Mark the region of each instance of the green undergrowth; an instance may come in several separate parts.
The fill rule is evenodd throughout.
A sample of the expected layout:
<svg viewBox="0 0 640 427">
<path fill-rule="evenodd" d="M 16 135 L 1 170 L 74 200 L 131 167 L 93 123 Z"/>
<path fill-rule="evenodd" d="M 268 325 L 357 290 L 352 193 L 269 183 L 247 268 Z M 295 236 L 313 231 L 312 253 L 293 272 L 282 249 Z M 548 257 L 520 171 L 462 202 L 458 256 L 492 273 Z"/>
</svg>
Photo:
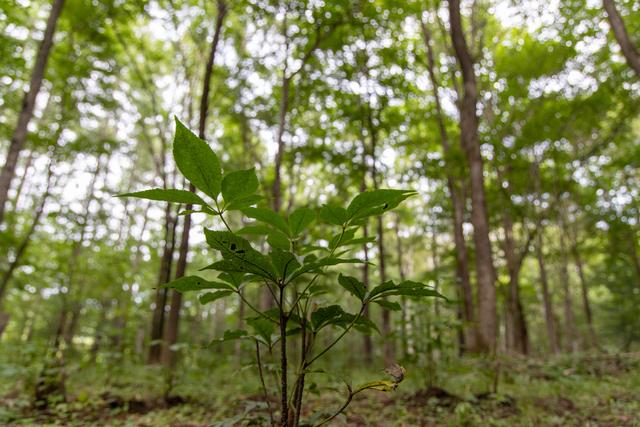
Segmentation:
<svg viewBox="0 0 640 427">
<path fill-rule="evenodd" d="M 551 363 L 527 359 L 503 359 L 496 362 L 465 358 L 438 365 L 431 386 L 426 380 L 433 371 L 406 362 L 407 378 L 394 393 L 372 391 L 358 395 L 346 414 L 331 424 L 337 426 L 628 426 L 640 426 L 640 362 L 637 357 L 586 356 L 556 358 Z M 34 410 L 31 405 L 32 379 L 39 366 L 21 367 L 19 361 L 3 355 L 0 361 L 0 426 L 143 426 L 200 427 L 224 420 L 231 426 L 260 425 L 268 419 L 253 366 L 216 365 L 209 371 L 192 366 L 183 370 L 182 376 L 176 379 L 169 403 L 163 397 L 165 390 L 162 370 L 137 364 L 121 365 L 116 371 L 89 361 L 67 365 L 66 401 L 55 404 L 46 412 Z M 341 405 L 346 392 L 344 381 L 354 384 L 384 375 L 379 368 L 359 369 L 334 366 L 330 376 L 321 370 L 311 375 L 305 413 L 308 418 L 318 411 L 330 412 Z M 495 378 L 498 371 L 497 389 Z"/>
</svg>

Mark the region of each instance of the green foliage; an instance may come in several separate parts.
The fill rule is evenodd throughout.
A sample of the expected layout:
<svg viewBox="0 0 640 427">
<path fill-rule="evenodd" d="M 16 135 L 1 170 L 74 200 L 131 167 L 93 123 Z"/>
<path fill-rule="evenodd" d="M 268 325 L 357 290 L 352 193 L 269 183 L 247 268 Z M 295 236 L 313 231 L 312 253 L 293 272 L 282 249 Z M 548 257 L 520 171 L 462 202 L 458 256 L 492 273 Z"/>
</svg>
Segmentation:
<svg viewBox="0 0 640 427">
<path fill-rule="evenodd" d="M 215 200 L 221 191 L 221 182 L 222 178 L 220 164 L 217 156 L 210 148 L 207 143 L 196 136 L 176 118 L 176 131 L 174 140 L 173 153 L 176 164 L 180 171 L 195 187 Z"/>
<path fill-rule="evenodd" d="M 340 258 L 335 252 L 341 246 L 369 241 L 355 238 L 356 231 L 367 217 L 380 215 L 395 208 L 404 200 L 416 194 L 409 190 L 380 189 L 361 193 L 354 198 L 346 209 L 335 205 L 326 205 L 320 209 L 320 217 L 332 225 L 341 227 L 341 232 L 332 237 L 328 249 L 312 244 L 312 252 L 329 250 L 328 255 L 318 258 L 313 252 L 302 259 L 302 254 L 296 254 L 297 246 L 291 245 L 311 226 L 317 214 L 310 208 L 297 208 L 286 218 L 267 207 L 250 207 L 239 210 L 243 215 L 260 223 L 247 226 L 234 233 L 224 219 L 225 212 L 211 209 L 202 211 L 221 218 L 227 230 L 220 231 L 204 228 L 206 243 L 221 254 L 222 259 L 214 262 L 203 269 L 219 271 L 219 281 L 211 281 L 195 276 L 184 277 L 164 285 L 180 292 L 210 290 L 198 296 L 200 303 L 204 305 L 235 294 L 242 296 L 239 284 L 249 281 L 261 282 L 273 296 L 274 309 L 260 311 L 251 306 L 258 316 L 247 319 L 247 324 L 255 331 L 252 336 L 241 330 L 226 331 L 219 342 L 237 339 L 253 339 L 259 344 L 272 348 L 274 333 L 279 329 L 277 340 L 284 341 L 288 335 L 302 335 L 307 342 L 300 363 L 305 369 L 325 354 L 347 333 L 353 328 L 365 333 L 378 329 L 372 321 L 362 315 L 367 304 L 377 299 L 384 308 L 396 309 L 397 303 L 379 300 L 387 296 L 441 297 L 439 293 L 418 282 L 404 281 L 397 285 L 391 282 L 377 287 L 368 294 L 364 284 L 356 278 L 342 274 L 338 276 L 337 284 L 356 297 L 360 304 L 358 314 L 347 313 L 340 304 L 320 305 L 314 286 L 324 267 L 348 263 L 362 263 L 358 258 Z M 217 207 L 220 190 L 227 205 L 252 196 L 259 186 L 254 170 L 230 171 L 220 182 L 221 172 L 217 157 L 205 142 L 194 135 L 176 119 L 176 134 L 173 150 L 178 168 L 195 187 L 211 197 Z M 127 194 L 121 196 L 206 205 L 196 194 L 175 190 L 150 190 Z M 314 354 L 310 344 L 323 329 L 333 325 L 343 330 L 328 346 Z M 264 255 L 238 234 L 266 236 L 271 250 Z M 357 389 L 356 393 L 366 389 L 387 390 L 396 389 L 383 380 Z M 286 346 L 281 352 L 283 370 L 280 374 L 284 379 L 287 374 Z M 293 292 L 291 301 L 285 299 L 288 292 Z M 282 391 L 285 400 L 288 392 L 285 387 Z M 286 412 L 287 408 L 282 406 L 281 411 Z M 312 312 L 310 306 L 316 307 Z"/>
</svg>

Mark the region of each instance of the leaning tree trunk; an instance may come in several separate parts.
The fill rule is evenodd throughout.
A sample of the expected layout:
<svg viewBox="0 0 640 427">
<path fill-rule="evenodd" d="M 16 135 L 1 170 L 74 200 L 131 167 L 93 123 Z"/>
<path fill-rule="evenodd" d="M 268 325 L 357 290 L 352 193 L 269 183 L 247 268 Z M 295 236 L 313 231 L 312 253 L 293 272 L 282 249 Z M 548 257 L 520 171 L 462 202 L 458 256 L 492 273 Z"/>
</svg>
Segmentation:
<svg viewBox="0 0 640 427">
<path fill-rule="evenodd" d="M 609 22 L 613 31 L 615 37 L 628 64 L 635 72 L 637 77 L 640 78 L 640 54 L 630 37 L 623 21 L 617 9 L 616 10 L 615 0 L 603 0 L 603 5 L 608 17 Z"/>
<path fill-rule="evenodd" d="M 45 73 L 47 64 L 53 44 L 53 38 L 58 20 L 64 4 L 64 0 L 54 0 L 47 22 L 43 39 L 39 45 L 35 63 L 32 71 L 29 90 L 25 95 L 18 118 L 17 125 L 15 129 L 9 146 L 9 150 L 4 165 L 0 174 L 0 224 L 2 224 L 4 217 L 5 206 L 8 199 L 8 193 L 15 174 L 16 167 L 19 156 L 24 146 L 27 134 L 29 124 L 33 116 L 36 100 L 40 90 Z"/>
<path fill-rule="evenodd" d="M 215 59 L 224 21 L 227 11 L 226 3 L 222 0 L 218 0 L 218 15 L 215 23 L 214 36 L 212 41 L 208 60 L 205 66 L 202 92 L 200 105 L 199 130 L 199 137 L 204 140 L 209 103 L 211 80 Z M 164 364 L 170 369 L 174 368 L 175 358 L 171 346 L 177 342 L 181 305 L 182 307 L 182 294 L 174 289 L 171 293 L 171 302 L 168 320 L 164 336 L 164 342 L 162 358 Z M 177 279 L 183 277 L 186 271 L 188 251 L 189 249 L 189 236 L 191 224 L 191 219 L 190 215 L 185 215 L 183 222 L 183 226 L 175 277 Z M 195 193 L 195 187 L 191 183 L 188 190 Z M 186 204 L 186 210 L 190 210 L 192 206 Z"/>
<path fill-rule="evenodd" d="M 495 352 L 498 326 L 496 304 L 495 274 L 489 232 L 489 226 L 484 187 L 483 163 L 478 132 L 478 120 L 476 106 L 478 100 L 476 79 L 473 67 L 473 61 L 466 42 L 462 26 L 460 10 L 460 0 L 449 0 L 450 33 L 456 56 L 462 72 L 463 86 L 463 98 L 459 100 L 461 143 L 465 151 L 470 172 L 471 194 L 471 217 L 474 230 L 476 273 L 478 288 L 477 318 L 478 322 L 478 351 L 489 353 Z"/>
<path fill-rule="evenodd" d="M 452 222 L 456 259 L 456 278 L 459 285 L 459 293 L 462 298 L 462 308 L 461 312 L 463 323 L 463 351 L 475 351 L 477 346 L 475 319 L 473 300 L 473 292 L 471 286 L 467 249 L 463 230 L 465 197 L 458 184 L 451 168 L 447 168 L 447 185 L 453 210 Z M 439 82 L 435 73 L 436 65 L 431 40 L 431 34 L 425 23 L 421 21 L 423 39 L 427 52 L 427 66 L 429 77 L 432 87 L 436 111 L 436 117 L 445 159 L 449 161 L 451 154 L 449 139 L 444 120 L 444 113 L 441 106 L 439 91 Z"/>
</svg>

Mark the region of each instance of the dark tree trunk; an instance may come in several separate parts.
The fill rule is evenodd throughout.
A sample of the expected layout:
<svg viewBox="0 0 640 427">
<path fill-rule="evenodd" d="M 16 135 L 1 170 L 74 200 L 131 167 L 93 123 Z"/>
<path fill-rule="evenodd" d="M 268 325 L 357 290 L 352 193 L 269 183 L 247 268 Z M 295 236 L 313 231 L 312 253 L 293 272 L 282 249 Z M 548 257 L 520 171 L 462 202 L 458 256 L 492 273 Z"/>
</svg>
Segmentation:
<svg viewBox="0 0 640 427">
<path fill-rule="evenodd" d="M 53 44 L 53 39 L 57 23 L 64 4 L 64 0 L 53 0 L 52 7 L 47 22 L 43 39 L 39 45 L 35 63 L 31 76 L 29 89 L 24 98 L 18 118 L 18 122 L 13 134 L 4 166 L 0 172 L 0 225 L 3 221 L 5 208 L 8 198 L 8 193 L 14 176 L 18 158 L 24 146 L 28 130 L 28 126 L 33 116 L 36 100 L 40 90 L 45 73 L 47 64 Z"/>
<path fill-rule="evenodd" d="M 480 149 L 476 105 L 478 101 L 477 86 L 472 60 L 463 31 L 460 10 L 460 0 L 449 0 L 450 33 L 456 56 L 462 72 L 463 88 L 463 97 L 458 103 L 460 114 L 461 143 L 466 153 L 470 174 L 472 213 L 471 217 L 474 230 L 474 238 L 477 282 L 478 286 L 478 310 L 477 314 L 478 328 L 478 350 L 484 352 L 491 353 L 495 350 L 498 326 L 497 320 L 495 278 L 493 259 L 489 234 L 489 226 L 485 195 L 483 169 L 483 160 Z"/>
<path fill-rule="evenodd" d="M 463 351 L 475 351 L 477 343 L 473 296 L 470 278 L 468 255 L 463 229 L 465 199 L 464 194 L 457 182 L 450 166 L 449 166 L 447 176 L 447 185 L 453 209 L 452 225 L 456 255 L 456 278 L 460 288 L 459 293 L 462 297 L 463 343 Z M 435 73 L 436 68 L 431 40 L 431 34 L 425 23 L 421 21 L 423 39 L 427 52 L 427 62 L 429 78 L 432 86 L 436 110 L 436 117 L 445 159 L 450 162 L 451 152 L 448 134 L 446 128 L 438 90 L 440 86 Z"/>
<path fill-rule="evenodd" d="M 408 329 L 407 327 L 408 321 L 407 300 L 404 296 L 402 299 L 401 318 L 401 338 L 402 354 L 405 358 L 409 355 L 408 338 Z M 404 281 L 406 277 L 404 266 L 404 249 L 400 232 L 399 224 L 400 220 L 400 216 L 396 214 L 395 226 L 396 242 L 397 244 L 396 249 L 398 260 L 398 266 L 400 281 Z"/>
<path fill-rule="evenodd" d="M 367 190 L 367 172 L 368 174 L 367 157 L 368 149 L 365 137 L 363 132 L 361 132 L 362 156 L 361 172 L 362 176 L 360 186 L 360 192 L 363 192 Z M 370 285 L 369 249 L 367 243 L 363 244 L 364 260 L 362 267 L 362 279 L 365 289 L 369 289 Z M 370 335 L 364 333 L 363 338 L 364 361 L 369 365 L 373 362 L 373 343 Z M 363 237 L 367 238 L 369 235 L 367 222 L 363 227 Z M 371 316 L 367 305 L 362 315 L 367 319 Z"/>
<path fill-rule="evenodd" d="M 166 288 L 158 288 L 156 292 L 155 305 L 152 315 L 152 320 L 150 336 L 151 341 L 147 361 L 148 364 L 155 364 L 160 363 L 162 348 L 161 341 L 163 337 L 164 327 L 165 308 L 168 293 Z M 166 284 L 170 279 L 173 260 L 173 256 L 175 245 L 175 235 L 177 220 L 178 219 L 172 216 L 171 207 L 168 203 L 165 210 L 164 243 L 163 253 L 161 259 L 158 280 L 158 285 Z"/>
<path fill-rule="evenodd" d="M 520 296 L 519 277 L 522 263 L 522 259 L 527 250 L 529 245 L 528 240 L 523 249 L 522 258 L 517 255 L 513 235 L 513 223 L 509 213 L 506 208 L 503 212 L 503 223 L 505 238 L 504 244 L 505 254 L 509 276 L 509 286 L 507 295 L 506 312 L 506 341 L 507 349 L 522 354 L 528 354 L 529 350 L 528 331 Z"/>
<path fill-rule="evenodd" d="M 199 128 L 199 137 L 204 140 L 205 136 L 206 124 L 209 107 L 211 80 L 215 59 L 224 21 L 227 11 L 226 3 L 222 0 L 218 0 L 218 15 L 215 23 L 214 36 L 212 41 L 208 60 L 205 67 L 201 100 L 200 107 Z M 164 365 L 171 369 L 175 366 L 175 358 L 170 347 L 177 342 L 181 305 L 182 307 L 182 294 L 172 289 L 171 296 L 171 301 L 168 320 L 164 334 L 164 344 L 162 352 L 162 358 Z M 191 219 L 190 215 L 185 215 L 183 222 L 183 226 L 175 277 L 177 279 L 183 277 L 186 271 L 189 246 L 189 236 L 191 224 Z M 195 187 L 191 183 L 188 190 L 195 193 Z M 192 205 L 186 205 L 186 210 L 192 209 Z"/>
<path fill-rule="evenodd" d="M 588 330 L 590 346 L 598 349 L 598 341 L 593 322 L 593 317 L 588 292 L 588 285 L 585 276 L 583 263 L 575 236 L 572 242 L 572 253 L 581 286 L 582 305 Z"/>
<path fill-rule="evenodd" d="M 608 19 L 616 39 L 628 64 L 635 72 L 637 77 L 640 78 L 640 54 L 630 38 L 623 21 L 617 9 L 616 10 L 615 0 L 603 0 L 603 5 L 608 17 Z"/>
<path fill-rule="evenodd" d="M 538 231 L 535 248 L 539 271 L 542 292 L 544 315 L 548 338 L 550 351 L 556 355 L 559 351 L 559 346 L 555 320 L 553 312 L 553 304 L 551 295 L 549 289 L 547 274 L 544 259 L 542 243 L 542 225 L 538 223 Z"/>
</svg>

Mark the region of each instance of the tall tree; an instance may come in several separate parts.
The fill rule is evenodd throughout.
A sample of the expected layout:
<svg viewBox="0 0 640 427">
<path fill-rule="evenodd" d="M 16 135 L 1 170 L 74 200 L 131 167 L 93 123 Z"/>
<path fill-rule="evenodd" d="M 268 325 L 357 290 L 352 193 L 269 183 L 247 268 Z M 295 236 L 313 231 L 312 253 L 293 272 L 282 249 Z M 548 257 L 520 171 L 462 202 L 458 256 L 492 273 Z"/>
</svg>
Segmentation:
<svg viewBox="0 0 640 427">
<path fill-rule="evenodd" d="M 474 351 L 476 346 L 476 330 L 472 288 L 470 278 L 468 254 L 463 229 L 465 205 L 464 186 L 454 175 L 451 165 L 447 169 L 446 181 L 453 212 L 452 221 L 456 258 L 456 276 L 459 284 L 462 303 L 462 310 L 464 350 Z M 439 93 L 440 85 L 435 72 L 436 66 L 433 49 L 431 32 L 425 21 L 420 21 L 423 39 L 427 55 L 427 68 L 435 105 L 435 117 L 437 122 L 441 145 L 447 163 L 452 163 L 452 152 Z"/>
<path fill-rule="evenodd" d="M 474 229 L 475 260 L 477 284 L 478 289 L 477 294 L 478 350 L 484 352 L 493 352 L 496 346 L 498 323 L 496 305 L 495 275 L 491 245 L 489 234 L 489 223 L 485 196 L 483 159 L 480 148 L 477 111 L 478 93 L 473 60 L 464 34 L 460 9 L 460 0 L 449 0 L 450 35 L 458 63 L 462 72 L 463 90 L 463 98 L 457 101 L 460 114 L 461 143 L 466 154 L 469 170 L 471 193 L 471 218 Z"/>
<path fill-rule="evenodd" d="M 210 98 L 211 79 L 213 72 L 213 68 L 227 10 L 227 6 L 224 0 L 217 0 L 217 16 L 214 27 L 214 33 L 210 48 L 208 59 L 205 65 L 199 115 L 198 135 L 202 140 L 206 139 L 206 127 Z M 168 321 L 164 336 L 163 363 L 171 369 L 176 361 L 171 346 L 177 342 L 180 314 L 182 303 L 182 294 L 174 289 L 171 293 L 171 302 Z M 186 271 L 189 248 L 189 236 L 191 224 L 191 215 L 187 214 L 184 218 L 175 277 L 177 279 L 183 277 Z M 191 183 L 188 191 L 195 192 L 195 186 Z M 192 205 L 186 205 L 186 210 L 192 209 Z"/>
<path fill-rule="evenodd" d="M 53 39 L 58 20 L 63 8 L 64 0 L 54 0 L 51 9 L 47 22 L 44 36 L 39 45 L 35 63 L 31 75 L 29 89 L 25 95 L 23 100 L 16 127 L 13 134 L 3 168 L 0 172 L 0 224 L 2 224 L 4 217 L 5 207 L 8 200 L 8 193 L 15 174 L 18 159 L 26 141 L 28 126 L 33 116 L 37 98 L 41 88 L 53 44 Z"/>
<path fill-rule="evenodd" d="M 606 11 L 611 28 L 623 54 L 630 68 L 632 68 L 636 74 L 639 79 L 640 77 L 640 54 L 637 48 L 631 39 L 623 21 L 616 7 L 615 0 L 602 0 L 604 9 Z"/>
</svg>

